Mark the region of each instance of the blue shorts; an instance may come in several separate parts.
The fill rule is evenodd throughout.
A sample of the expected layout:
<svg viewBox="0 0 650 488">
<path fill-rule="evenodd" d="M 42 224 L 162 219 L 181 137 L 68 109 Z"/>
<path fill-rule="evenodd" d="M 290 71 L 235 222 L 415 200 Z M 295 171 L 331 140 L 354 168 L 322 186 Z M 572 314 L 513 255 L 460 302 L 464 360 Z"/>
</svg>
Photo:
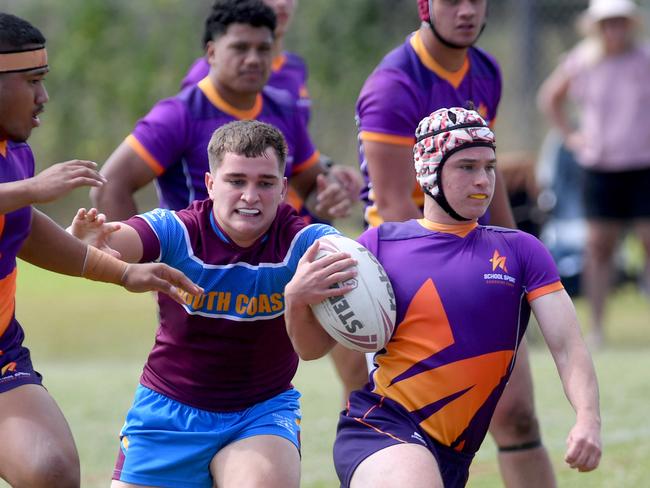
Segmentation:
<svg viewBox="0 0 650 488">
<path fill-rule="evenodd" d="M 7 349 L 0 350 L 0 393 L 5 392 L 26 384 L 33 384 L 42 385 L 42 377 L 38 372 L 33 369 L 29 350 L 18 343 L 19 344 L 12 345 Z"/>
<path fill-rule="evenodd" d="M 349 487 L 354 472 L 361 462 L 376 452 L 394 445 L 410 443 L 424 446 L 431 452 L 437 461 L 445 488 L 455 488 L 464 487 L 467 481 L 473 455 L 456 451 L 438 442 L 425 433 L 404 408 L 396 402 L 364 390 L 352 392 L 349 399 L 349 408 L 341 413 L 334 445 L 334 465 L 342 487 Z"/>
<path fill-rule="evenodd" d="M 220 449 L 233 442 L 257 435 L 275 435 L 290 440 L 300 451 L 300 394 L 297 390 L 291 389 L 242 411 L 232 412 L 214 412 L 202 410 L 183 404 L 141 385 L 137 389 L 133 405 L 127 414 L 125 424 L 120 434 L 121 445 L 112 479 L 128 483 L 152 486 L 177 487 L 200 487 L 211 488 L 213 484 L 209 468 L 210 462 Z"/>
</svg>

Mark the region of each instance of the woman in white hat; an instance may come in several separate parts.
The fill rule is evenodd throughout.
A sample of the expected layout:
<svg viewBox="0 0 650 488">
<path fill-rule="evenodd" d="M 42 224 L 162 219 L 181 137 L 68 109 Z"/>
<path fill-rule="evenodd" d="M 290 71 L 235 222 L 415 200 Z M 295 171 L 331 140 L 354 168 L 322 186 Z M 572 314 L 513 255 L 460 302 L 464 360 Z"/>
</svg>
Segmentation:
<svg viewBox="0 0 650 488">
<path fill-rule="evenodd" d="M 632 224 L 643 245 L 646 257 L 645 284 L 650 283 L 650 194 L 650 83 L 650 46 L 638 40 L 640 11 L 632 0 L 592 0 L 581 21 L 586 35 L 585 40 L 572 49 L 540 88 L 538 106 L 563 136 L 566 146 L 574 151 L 578 161 L 585 170 L 582 188 L 586 212 L 588 233 L 583 281 L 592 312 L 591 340 L 594 346 L 602 345 L 604 307 L 609 287 L 613 254 L 626 225 Z M 579 125 L 574 127 L 565 111 L 569 99 L 579 108 Z"/>
</svg>

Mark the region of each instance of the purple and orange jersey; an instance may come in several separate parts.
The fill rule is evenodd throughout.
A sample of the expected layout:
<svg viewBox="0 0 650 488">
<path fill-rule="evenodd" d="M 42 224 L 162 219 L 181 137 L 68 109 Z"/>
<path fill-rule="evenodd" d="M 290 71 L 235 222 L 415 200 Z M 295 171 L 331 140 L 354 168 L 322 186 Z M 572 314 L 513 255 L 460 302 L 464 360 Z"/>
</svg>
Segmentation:
<svg viewBox="0 0 650 488">
<path fill-rule="evenodd" d="M 185 209 L 192 201 L 208 197 L 203 177 L 209 170 L 207 149 L 210 138 L 218 127 L 235 120 L 255 119 L 274 125 L 281 131 L 287 141 L 288 153 L 285 175 L 290 177 L 318 163 L 320 155 L 313 145 L 294 100 L 287 92 L 267 86 L 257 97 L 256 103 L 250 110 L 242 111 L 227 103 L 219 94 L 207 77 L 195 85 L 187 88 L 175 96 L 158 102 L 146 116 L 138 122 L 132 134 L 127 137 L 127 143 L 155 172 L 161 207 L 173 209 Z"/>
<path fill-rule="evenodd" d="M 385 223 L 362 234 L 358 241 L 377 256 L 391 279 L 396 297 L 397 311 L 396 329 L 386 348 L 375 356 L 377 367 L 371 375 L 369 390 L 381 397 L 387 397 L 403 406 L 418 425 L 435 440 L 460 452 L 473 453 L 478 450 L 487 432 L 491 417 L 512 370 L 517 350 L 526 328 L 530 314 L 529 302 L 539 297 L 563 289 L 551 255 L 535 237 L 520 231 L 472 224 L 445 226 L 422 219 L 398 223 Z M 406 271 L 403 263 L 410 263 Z"/>
<path fill-rule="evenodd" d="M 366 205 L 365 218 L 368 225 L 376 226 L 383 222 L 374 203 L 373 191 L 363 150 L 362 141 L 373 141 L 412 147 L 415 142 L 414 134 L 420 120 L 439 108 L 457 106 L 465 107 L 470 101 L 488 123 L 493 126 L 501 95 L 502 83 L 500 70 L 495 59 L 483 50 L 475 47 L 470 48 L 462 68 L 456 72 L 448 72 L 434 60 L 426 50 L 418 31 L 407 38 L 404 44 L 395 49 L 386 56 L 365 82 L 357 101 L 356 114 L 358 129 L 360 168 L 367 185 L 360 196 Z M 423 208 L 424 198 L 418 184 L 414 181 L 413 200 L 419 207 Z"/>
<path fill-rule="evenodd" d="M 143 385 L 187 405 L 210 411 L 237 411 L 268 399 L 288 389 L 297 367 L 298 358 L 287 335 L 284 320 L 284 287 L 293 276 L 299 260 L 309 246 L 319 237 L 338 232 L 332 227 L 320 224 L 306 225 L 288 204 L 281 205 L 269 231 L 250 247 L 242 248 L 231 241 L 215 221 L 210 200 L 194 202 L 188 209 L 176 212 L 159 209 L 132 218 L 126 222 L 137 230 L 143 242 L 143 261 L 158 260 L 183 271 L 189 278 L 205 290 L 201 296 L 186 296 L 183 307 L 163 294 L 159 294 L 160 325 L 141 379 Z"/>
<path fill-rule="evenodd" d="M 17 341 L 22 341 L 23 332 L 14 315 L 15 308 L 16 278 L 17 274 L 16 257 L 23 243 L 29 234 L 31 225 L 31 207 L 27 206 L 5 214 L 0 214 L 0 353 Z M 0 141 L 0 183 L 6 183 L 23 180 L 34 176 L 34 159 L 30 147 L 25 143 L 20 143 Z M 0 365 L 4 364 L 0 355 Z"/>
<path fill-rule="evenodd" d="M 305 124 L 308 125 L 310 119 L 311 105 L 311 100 L 307 88 L 307 82 L 308 74 L 307 67 L 303 59 L 295 53 L 285 51 L 279 56 L 274 59 L 271 68 L 271 73 L 267 85 L 279 89 L 288 91 L 296 101 Z M 199 82 L 208 75 L 210 67 L 208 61 L 204 56 L 195 60 L 182 81 L 181 86 L 182 89 L 195 84 Z"/>
</svg>

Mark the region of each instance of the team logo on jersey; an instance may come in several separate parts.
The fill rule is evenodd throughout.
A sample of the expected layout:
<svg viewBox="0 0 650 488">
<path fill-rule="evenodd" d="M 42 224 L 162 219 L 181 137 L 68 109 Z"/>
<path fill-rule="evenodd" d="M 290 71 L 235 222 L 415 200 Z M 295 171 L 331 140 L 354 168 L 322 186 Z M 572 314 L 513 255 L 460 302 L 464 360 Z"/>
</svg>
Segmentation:
<svg viewBox="0 0 650 488">
<path fill-rule="evenodd" d="M 493 257 L 489 260 L 492 264 L 492 271 L 496 271 L 498 267 L 499 268 L 507 273 L 508 271 L 506 267 L 506 256 L 500 255 L 499 251 L 495 249 L 493 255 Z"/>
<path fill-rule="evenodd" d="M 491 273 L 484 273 L 484 279 L 487 284 L 503 284 L 511 286 L 515 284 L 516 280 L 514 277 L 509 275 L 506 263 L 507 259 L 505 255 L 501 255 L 499 251 L 495 249 L 492 256 L 489 260 L 491 264 Z"/>
</svg>

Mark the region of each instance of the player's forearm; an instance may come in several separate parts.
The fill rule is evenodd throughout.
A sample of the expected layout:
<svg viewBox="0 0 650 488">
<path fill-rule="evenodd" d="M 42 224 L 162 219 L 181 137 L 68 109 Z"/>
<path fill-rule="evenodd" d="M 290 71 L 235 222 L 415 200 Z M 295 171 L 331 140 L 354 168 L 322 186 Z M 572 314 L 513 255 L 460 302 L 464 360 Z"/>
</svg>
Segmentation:
<svg viewBox="0 0 650 488">
<path fill-rule="evenodd" d="M 31 183 L 31 178 L 23 180 L 0 184 L 0 214 L 5 214 L 13 211 L 33 204 L 36 200 Z"/>
<path fill-rule="evenodd" d="M 100 188 L 93 188 L 90 192 L 90 198 L 93 206 L 106 215 L 108 219 L 112 221 L 125 220 L 137 214 L 138 210 L 132 191 L 128 188 L 118 182 L 110 180 Z"/>
<path fill-rule="evenodd" d="M 290 297 L 285 296 L 285 319 L 287 331 L 289 337 L 295 350 L 302 360 L 310 360 L 317 359 L 325 355 L 334 346 L 335 342 L 325 331 L 315 317 L 309 305 L 296 304 Z"/>
<path fill-rule="evenodd" d="M 44 214 L 34 209 L 31 230 L 18 255 L 22 259 L 44 269 L 62 274 L 73 276 L 80 276 L 92 280 L 121 285 L 126 287 L 133 285 L 130 289 L 134 291 L 157 290 L 166 291 L 164 287 L 158 286 L 161 280 L 152 280 L 146 273 L 133 272 L 138 276 L 125 282 L 126 274 L 129 264 L 89 246 L 64 230 Z M 184 283 L 197 290 L 189 281 Z M 170 279 L 163 277 L 162 282 Z"/>
<path fill-rule="evenodd" d="M 43 213 L 33 208 L 31 230 L 18 255 L 22 259 L 42 268 L 59 273 L 75 276 L 81 276 L 87 245 L 69 234 Z"/>
<path fill-rule="evenodd" d="M 576 413 L 577 420 L 600 425 L 599 390 L 594 367 L 589 353 L 582 340 L 569 341 L 573 343 L 563 354 L 561 359 L 556 361 L 557 366 L 562 382 L 565 393 Z"/>
<path fill-rule="evenodd" d="M 396 198 L 388 198 L 378 199 L 376 202 L 378 212 L 382 219 L 387 222 L 400 222 L 412 219 L 417 219 L 422 217 L 422 212 L 409 195 L 408 197 Z"/>
<path fill-rule="evenodd" d="M 568 294 L 563 289 L 532 300 L 531 306 L 552 355 L 561 379 L 565 393 L 575 410 L 579 419 L 600 423 L 598 387 L 594 367 L 588 350 L 582 339 L 575 309 Z"/>
</svg>

